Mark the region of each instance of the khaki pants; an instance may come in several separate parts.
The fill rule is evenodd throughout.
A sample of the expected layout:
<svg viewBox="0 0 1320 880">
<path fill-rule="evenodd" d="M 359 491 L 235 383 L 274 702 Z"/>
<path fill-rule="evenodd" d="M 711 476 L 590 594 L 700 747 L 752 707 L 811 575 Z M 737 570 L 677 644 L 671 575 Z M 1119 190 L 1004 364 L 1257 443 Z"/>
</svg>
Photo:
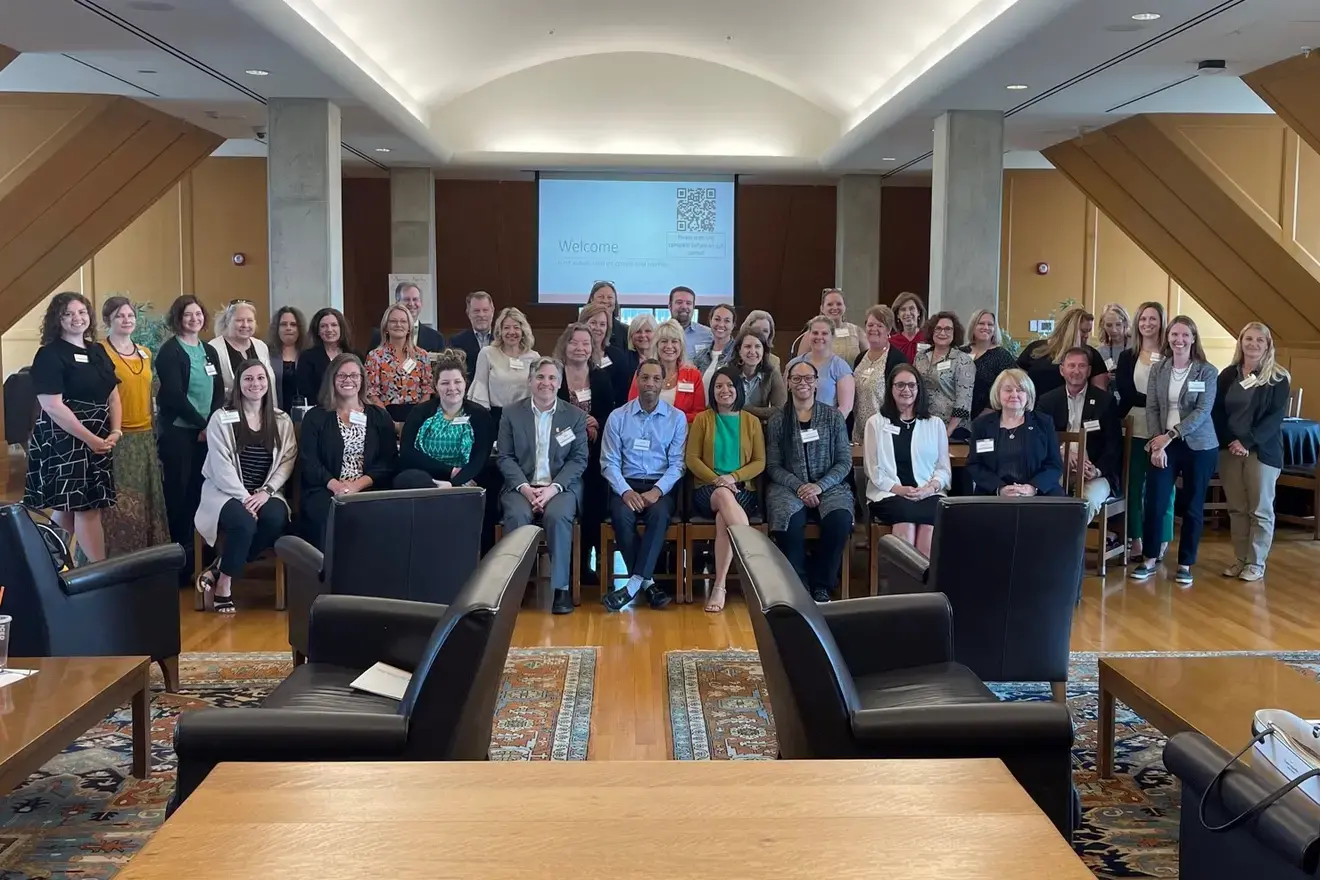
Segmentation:
<svg viewBox="0 0 1320 880">
<path fill-rule="evenodd" d="M 1086 506 L 1086 516 L 1088 524 L 1096 516 L 1104 502 L 1111 496 L 1111 488 L 1106 477 L 1101 476 L 1086 481 L 1083 490 L 1083 496 Z"/>
<path fill-rule="evenodd" d="M 1254 452 L 1245 457 L 1236 456 L 1225 450 L 1220 450 L 1218 462 L 1218 470 L 1226 496 L 1231 528 L 1231 536 L 1235 557 L 1243 563 L 1264 567 L 1272 542 L 1275 520 L 1274 505 L 1276 482 L 1282 469 L 1262 464 Z"/>
</svg>

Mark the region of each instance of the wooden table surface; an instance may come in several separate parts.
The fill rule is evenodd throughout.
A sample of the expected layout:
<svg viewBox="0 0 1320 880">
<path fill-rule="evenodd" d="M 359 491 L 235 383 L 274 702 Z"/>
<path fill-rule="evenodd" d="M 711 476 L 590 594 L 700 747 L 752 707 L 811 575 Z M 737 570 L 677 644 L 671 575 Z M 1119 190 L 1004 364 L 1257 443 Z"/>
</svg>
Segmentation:
<svg viewBox="0 0 1320 880">
<path fill-rule="evenodd" d="M 1163 657 L 1101 657 L 1099 661 L 1100 708 L 1099 733 L 1100 775 L 1110 776 L 1113 734 L 1113 702 L 1116 697 L 1168 736 L 1191 730 L 1199 731 L 1232 755 L 1244 747 L 1252 736 L 1251 723 L 1256 709 L 1280 708 L 1307 719 L 1320 718 L 1320 683 L 1275 659 L 1257 656 Z M 1242 759 L 1249 761 L 1250 751 Z"/>
<path fill-rule="evenodd" d="M 219 878 L 276 877 L 286 880 L 359 880 L 364 877 L 477 878 L 573 878 L 577 880 L 731 878 L 894 878 L 928 880 L 1028 877 L 1034 880 L 1094 880 L 1091 873 L 998 759 L 949 761 L 919 760 L 863 761 L 225 764 L 218 767 L 121 872 L 116 880 L 215 880 Z"/>
<path fill-rule="evenodd" d="M 15 669 L 37 669 L 38 673 L 0 689 L 0 792 L 7 793 L 119 706 L 133 702 L 133 774 L 144 779 L 150 770 L 149 657 L 89 657 L 85 658 L 9 658 L 8 667 Z"/>
</svg>

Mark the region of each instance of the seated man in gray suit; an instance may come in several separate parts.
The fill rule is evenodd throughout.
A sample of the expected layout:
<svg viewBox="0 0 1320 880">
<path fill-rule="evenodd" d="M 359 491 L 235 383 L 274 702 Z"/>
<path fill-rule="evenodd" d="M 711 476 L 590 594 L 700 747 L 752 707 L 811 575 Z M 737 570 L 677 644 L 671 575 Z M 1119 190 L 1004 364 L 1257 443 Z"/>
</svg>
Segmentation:
<svg viewBox="0 0 1320 880">
<path fill-rule="evenodd" d="M 544 529 L 551 562 L 551 582 L 554 589 L 553 614 L 568 614 L 574 610 L 570 590 L 573 522 L 580 506 L 584 472 L 588 463 L 588 439 L 585 413 L 557 397 L 563 374 L 559 362 L 542 356 L 531 363 L 529 371 L 530 398 L 503 409 L 498 436 L 498 465 L 504 484 L 501 500 L 505 533 L 539 519 Z"/>
</svg>

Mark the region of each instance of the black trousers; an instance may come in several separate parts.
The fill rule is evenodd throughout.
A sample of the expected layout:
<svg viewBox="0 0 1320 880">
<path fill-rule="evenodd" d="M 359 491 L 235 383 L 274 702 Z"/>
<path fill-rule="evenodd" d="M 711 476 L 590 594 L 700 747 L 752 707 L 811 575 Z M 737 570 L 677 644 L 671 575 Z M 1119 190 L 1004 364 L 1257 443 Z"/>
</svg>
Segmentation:
<svg viewBox="0 0 1320 880">
<path fill-rule="evenodd" d="M 785 531 L 773 533 L 773 537 L 779 545 L 803 583 L 809 590 L 822 589 L 832 592 L 838 583 L 842 560 L 853 526 L 852 510 L 836 510 L 821 518 L 818 509 L 804 508 L 790 517 Z M 820 524 L 820 536 L 809 558 L 806 550 L 805 529 L 809 519 Z"/>
<path fill-rule="evenodd" d="M 198 507 L 203 483 L 202 468 L 207 452 L 207 443 L 198 439 L 199 431 L 194 428 L 169 425 L 160 427 L 157 437 L 158 454 L 161 465 L 163 494 L 166 507 L 167 524 L 171 540 L 181 546 L 185 552 L 185 564 L 179 575 L 183 579 L 189 578 L 194 566 L 194 517 Z"/>
<path fill-rule="evenodd" d="M 277 499 L 268 500 L 254 518 L 243 506 L 242 500 L 231 499 L 222 507 L 218 522 L 221 550 L 220 572 L 234 578 L 241 577 L 248 562 L 255 560 L 261 553 L 272 547 L 277 539 L 283 535 L 289 521 L 289 511 L 285 504 Z"/>
</svg>

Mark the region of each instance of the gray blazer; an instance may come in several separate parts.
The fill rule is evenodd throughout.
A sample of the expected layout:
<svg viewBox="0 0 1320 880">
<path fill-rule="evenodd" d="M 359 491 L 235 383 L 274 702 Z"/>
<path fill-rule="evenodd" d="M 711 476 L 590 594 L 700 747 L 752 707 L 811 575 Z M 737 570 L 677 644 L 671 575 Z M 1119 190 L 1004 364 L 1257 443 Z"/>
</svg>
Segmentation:
<svg viewBox="0 0 1320 880">
<path fill-rule="evenodd" d="M 1185 441 L 1190 449 L 1200 451 L 1218 448 L 1218 441 L 1211 414 L 1217 390 L 1218 370 L 1208 362 L 1192 362 L 1179 398 L 1179 411 L 1180 421 L 1177 426 L 1178 436 Z M 1149 431 L 1152 437 L 1166 432 L 1166 418 L 1168 411 L 1167 391 L 1173 367 L 1172 357 L 1164 357 L 1151 367 L 1146 392 L 1146 412 Z M 1195 382 L 1201 383 L 1202 390 L 1189 390 Z"/>
<path fill-rule="evenodd" d="M 819 514 L 823 517 L 836 510 L 853 510 L 853 495 L 845 479 L 853 470 L 851 449 L 845 420 L 837 408 L 817 402 L 814 407 L 812 423 L 819 435 L 819 441 L 805 444 L 801 441 L 796 424 L 792 426 L 790 444 L 783 444 L 784 409 L 776 410 L 766 428 L 767 466 L 768 483 L 766 505 L 770 531 L 785 531 L 790 518 L 805 506 L 795 493 L 810 473 L 813 482 L 821 488 Z"/>
<path fill-rule="evenodd" d="M 570 403 L 557 399 L 552 424 L 549 452 L 551 481 L 560 485 L 566 493 L 572 494 L 581 510 L 583 475 L 588 463 L 588 440 L 585 414 Z M 504 482 L 503 492 L 511 492 L 534 477 L 536 466 L 536 431 L 531 398 L 503 408 L 498 435 L 498 467 Z M 574 438 L 564 446 L 556 439 L 564 430 L 571 430 Z"/>
</svg>

